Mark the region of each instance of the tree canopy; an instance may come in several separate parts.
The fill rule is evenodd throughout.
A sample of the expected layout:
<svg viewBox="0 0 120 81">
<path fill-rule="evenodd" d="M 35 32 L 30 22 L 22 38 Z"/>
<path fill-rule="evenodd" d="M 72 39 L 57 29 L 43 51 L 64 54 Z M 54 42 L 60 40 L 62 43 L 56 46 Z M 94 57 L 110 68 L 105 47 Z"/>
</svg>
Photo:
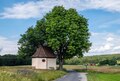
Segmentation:
<svg viewBox="0 0 120 81">
<path fill-rule="evenodd" d="M 45 15 L 42 19 L 38 20 L 35 27 L 31 27 L 27 30 L 25 34 L 21 35 L 21 38 L 18 43 L 20 46 L 19 51 L 18 51 L 20 56 L 26 57 L 27 56 L 31 56 L 35 51 L 38 46 L 39 48 L 39 45 L 47 45 L 47 46 L 52 48 L 56 54 L 58 58 L 60 67 L 62 70 L 63 60 L 67 58 L 71 58 L 75 56 L 81 57 L 82 55 L 83 57 L 83 53 L 88 52 L 90 48 L 91 44 L 91 43 L 89 40 L 90 36 L 90 32 L 89 31 L 87 19 L 78 13 L 75 9 L 71 8 L 70 9 L 66 9 L 62 6 L 55 6 L 50 12 Z"/>
</svg>

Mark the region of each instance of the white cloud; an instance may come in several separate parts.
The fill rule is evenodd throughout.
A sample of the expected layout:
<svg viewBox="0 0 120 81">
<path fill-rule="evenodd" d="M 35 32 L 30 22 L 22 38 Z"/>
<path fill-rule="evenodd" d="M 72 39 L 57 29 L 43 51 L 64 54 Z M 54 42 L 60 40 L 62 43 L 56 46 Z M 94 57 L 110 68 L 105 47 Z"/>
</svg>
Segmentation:
<svg viewBox="0 0 120 81">
<path fill-rule="evenodd" d="M 31 18 L 41 17 L 46 13 L 50 11 L 54 6 L 58 5 L 62 5 L 66 8 L 73 8 L 77 9 L 77 11 L 85 10 L 90 9 L 102 9 L 107 11 L 116 12 L 120 12 L 120 0 L 115 0 L 117 1 L 111 0 L 42 0 L 38 1 L 32 1 L 25 3 L 19 3 L 15 4 L 11 7 L 4 8 L 4 12 L 1 12 L 0 15 L 1 18 L 13 18 L 22 19 L 20 18 L 24 19 Z"/>
<path fill-rule="evenodd" d="M 106 42 L 107 40 L 109 42 L 114 40 L 114 38 L 113 37 L 110 37 L 106 38 Z"/>
<path fill-rule="evenodd" d="M 35 4 L 37 3 L 31 2 L 27 2 L 29 3 L 24 3 L 14 4 L 13 7 L 7 8 L 5 8 L 3 13 L 1 13 L 1 16 L 4 18 L 19 18 L 17 19 L 22 18 L 28 18 L 35 17 L 39 15 L 39 6 Z"/>
<path fill-rule="evenodd" d="M 0 55 L 7 54 L 16 54 L 18 49 L 17 42 L 17 40 L 8 40 L 8 38 L 0 36 Z"/>
<path fill-rule="evenodd" d="M 116 34 L 112 33 L 106 33 L 108 32 L 104 33 L 96 33 L 92 32 L 92 35 L 90 40 L 92 41 L 92 46 L 90 51 L 88 51 L 90 52 L 84 55 L 94 55 L 105 54 L 109 54 L 120 53 L 120 36 Z"/>
<path fill-rule="evenodd" d="M 111 50 L 113 45 L 112 43 L 106 43 L 105 45 L 101 45 L 101 46 L 91 50 L 93 52 L 98 52 L 96 53 L 100 52 L 99 53 Z"/>
<path fill-rule="evenodd" d="M 120 46 L 117 46 L 112 49 L 116 50 L 120 50 Z"/>
</svg>

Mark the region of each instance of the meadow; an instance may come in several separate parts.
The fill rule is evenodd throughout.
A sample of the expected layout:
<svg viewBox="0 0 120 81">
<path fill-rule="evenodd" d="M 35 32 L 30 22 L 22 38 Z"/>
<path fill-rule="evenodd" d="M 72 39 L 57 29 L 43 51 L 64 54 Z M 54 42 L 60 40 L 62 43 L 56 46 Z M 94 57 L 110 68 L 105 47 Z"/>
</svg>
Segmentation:
<svg viewBox="0 0 120 81">
<path fill-rule="evenodd" d="M 59 71 L 55 70 L 57 71 L 53 70 L 34 70 L 36 69 L 29 67 L 31 66 L 7 66 L 9 67 L 2 66 L 4 67 L 0 67 L 0 81 L 51 81 L 56 79 L 66 74 L 67 73 L 63 71 Z"/>
<path fill-rule="evenodd" d="M 1 66 L 0 69 L 0 81 L 52 81 L 67 74 L 68 73 L 64 71 L 52 70 L 37 70 L 33 68 L 30 66 Z M 64 68 L 68 70 L 71 70 L 72 69 L 80 72 L 87 72 L 88 81 L 120 81 L 120 66 L 89 66 L 87 67 L 87 71 L 86 71 L 86 67 L 82 65 L 64 65 Z"/>
<path fill-rule="evenodd" d="M 87 75 L 88 81 L 120 81 L 120 66 L 89 66 L 87 67 L 87 71 L 86 71 L 86 67 L 85 66 L 77 65 L 65 65 L 64 67 L 67 69 L 73 69 L 80 72 L 85 72 L 89 73 Z"/>
<path fill-rule="evenodd" d="M 89 73 L 88 76 L 88 81 L 120 81 L 120 72 L 119 74 L 117 73 L 118 74 L 106 73 Z"/>
<path fill-rule="evenodd" d="M 88 69 L 88 73 L 87 78 L 88 76 L 88 81 L 120 81 L 120 67 L 118 66 L 101 66 L 103 67 L 99 67 L 95 68 L 96 67 L 91 68 L 91 70 Z"/>
</svg>

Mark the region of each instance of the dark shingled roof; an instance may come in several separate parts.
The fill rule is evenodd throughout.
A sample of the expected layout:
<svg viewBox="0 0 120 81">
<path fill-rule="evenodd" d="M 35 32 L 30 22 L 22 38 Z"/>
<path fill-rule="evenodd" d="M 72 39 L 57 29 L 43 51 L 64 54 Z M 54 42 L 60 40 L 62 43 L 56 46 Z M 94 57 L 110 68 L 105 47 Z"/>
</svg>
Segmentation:
<svg viewBox="0 0 120 81">
<path fill-rule="evenodd" d="M 43 46 L 39 46 L 41 47 L 37 48 L 36 52 L 32 55 L 32 58 L 56 58 L 56 57 L 53 52 L 49 47 Z"/>
</svg>

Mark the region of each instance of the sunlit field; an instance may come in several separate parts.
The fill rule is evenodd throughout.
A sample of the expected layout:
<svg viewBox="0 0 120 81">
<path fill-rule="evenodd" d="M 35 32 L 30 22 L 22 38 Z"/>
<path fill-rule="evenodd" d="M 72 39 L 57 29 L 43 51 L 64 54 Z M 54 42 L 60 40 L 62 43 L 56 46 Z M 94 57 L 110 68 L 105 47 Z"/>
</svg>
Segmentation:
<svg viewBox="0 0 120 81">
<path fill-rule="evenodd" d="M 111 73 L 97 73 L 99 72 L 93 73 L 92 72 L 88 74 L 88 81 L 120 81 L 120 73 L 115 73 L 117 74 Z"/>
<path fill-rule="evenodd" d="M 87 71 L 86 71 L 86 67 L 85 66 L 77 65 L 65 65 L 64 67 L 67 69 L 73 69 L 80 72 L 85 72 L 89 73 L 87 74 L 88 80 L 89 81 L 120 81 L 120 66 L 89 66 L 87 67 Z"/>
<path fill-rule="evenodd" d="M 0 70 L 0 81 L 52 81 L 65 75 L 68 72 L 63 71 L 47 70 L 36 70 L 30 66 L 4 66 L 2 67 L 1 65 Z M 68 70 L 71 70 L 72 69 L 80 72 L 87 72 L 88 81 L 119 81 L 120 79 L 120 66 L 89 66 L 87 67 L 87 71 L 86 71 L 86 67 L 81 65 L 64 65 L 64 68 Z"/>
<path fill-rule="evenodd" d="M 59 71 L 47 70 L 34 70 L 36 69 L 29 67 L 31 66 L 10 66 L 12 67 L 8 66 L 10 67 L 0 67 L 0 81 L 51 81 L 60 77 L 66 74 L 67 73 L 63 71 Z"/>
</svg>

